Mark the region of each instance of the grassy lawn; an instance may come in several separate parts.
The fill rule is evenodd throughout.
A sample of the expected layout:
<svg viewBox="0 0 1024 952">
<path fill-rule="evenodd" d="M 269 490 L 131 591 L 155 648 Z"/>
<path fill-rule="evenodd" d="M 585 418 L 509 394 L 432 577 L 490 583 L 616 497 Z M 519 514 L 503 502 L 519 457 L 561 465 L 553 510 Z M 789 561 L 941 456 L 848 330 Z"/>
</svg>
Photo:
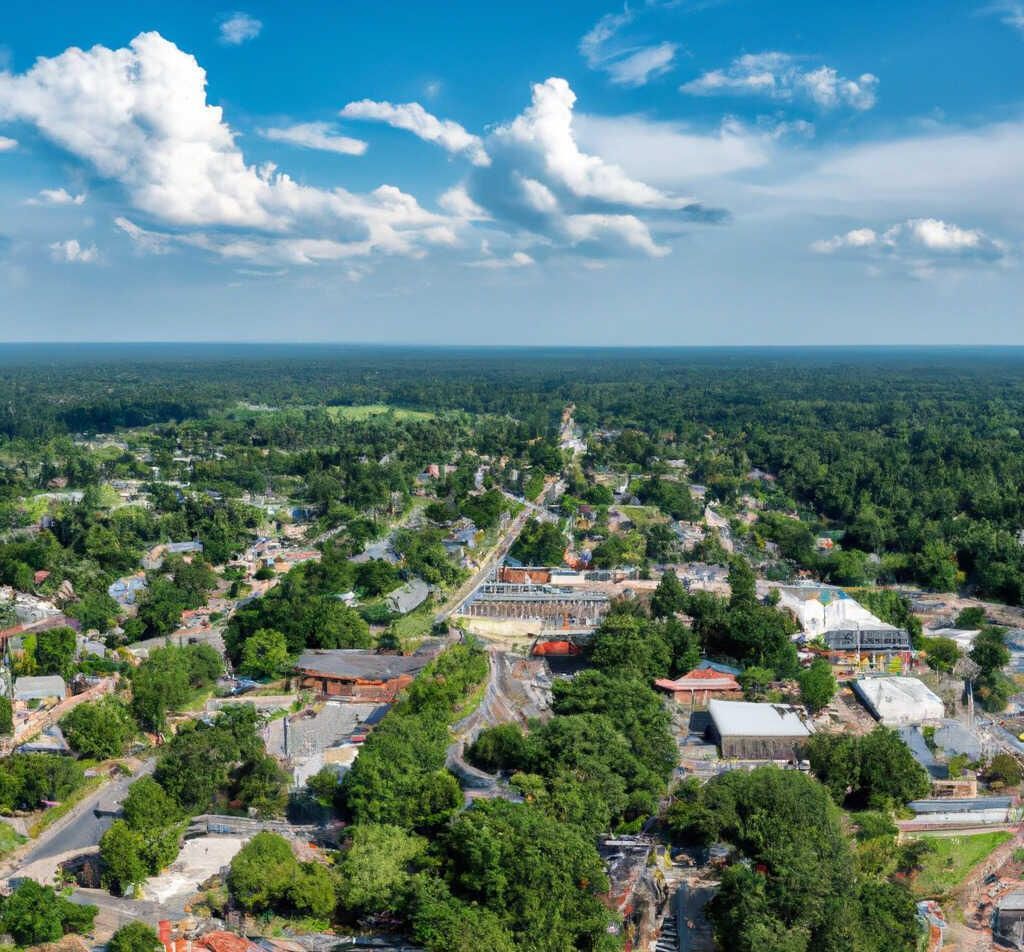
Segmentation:
<svg viewBox="0 0 1024 952">
<path fill-rule="evenodd" d="M 394 630 L 400 641 L 403 651 L 411 651 L 418 647 L 420 641 L 430 633 L 437 610 L 433 604 L 427 604 L 396 620 L 393 624 Z"/>
<path fill-rule="evenodd" d="M 995 848 L 1011 839 L 1013 835 L 1003 830 L 964 836 L 938 837 L 920 837 L 934 844 L 935 850 L 924 857 L 921 870 L 914 878 L 912 888 L 915 895 L 927 898 L 937 898 L 946 894 L 962 882 L 974 867 L 988 856 Z"/>
<path fill-rule="evenodd" d="M 18 833 L 6 823 L 0 823 L 0 856 L 5 856 L 11 852 L 26 841 L 26 838 Z"/>
<path fill-rule="evenodd" d="M 362 421 L 374 416 L 389 413 L 393 413 L 397 420 L 423 420 L 432 419 L 435 415 L 429 412 L 412 410 L 394 407 L 383 404 L 373 404 L 371 405 L 343 406 L 327 406 L 326 410 L 331 419 L 343 419 L 355 421 Z"/>
<path fill-rule="evenodd" d="M 656 507 L 650 506 L 631 506 L 625 505 L 616 507 L 633 522 L 639 528 L 645 528 L 655 524 L 669 523 L 669 518 Z"/>
</svg>

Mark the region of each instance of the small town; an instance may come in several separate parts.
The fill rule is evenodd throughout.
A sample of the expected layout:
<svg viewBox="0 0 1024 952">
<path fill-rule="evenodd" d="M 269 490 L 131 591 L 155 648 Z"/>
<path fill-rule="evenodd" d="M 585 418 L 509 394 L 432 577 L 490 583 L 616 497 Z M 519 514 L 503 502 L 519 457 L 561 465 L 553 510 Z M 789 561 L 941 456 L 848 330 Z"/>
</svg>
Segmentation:
<svg viewBox="0 0 1024 952">
<path fill-rule="evenodd" d="M 586 0 L 178 3 L 6 3 L 0 29 L 0 952 L 1024 952 L 1024 0 L 906 0 L 897 4 L 726 0 Z"/>
<path fill-rule="evenodd" d="M 842 534 L 790 506 L 768 464 L 751 466 L 724 488 L 695 481 L 707 467 L 631 445 L 641 434 L 583 426 L 568 403 L 546 441 L 525 441 L 517 457 L 464 448 L 434 454 L 426 433 L 410 457 L 408 436 L 440 421 L 381 406 L 316 411 L 345 441 L 373 429 L 388 451 L 291 477 L 288 448 L 257 491 L 234 433 L 241 420 L 272 431 L 283 410 L 239 408 L 219 420 L 78 434 L 27 480 L 43 488 L 9 496 L 7 539 L 0 545 L 3 675 L 3 927 L 18 944 L 110 944 L 152 933 L 166 949 L 322 951 L 341 945 L 401 950 L 484 946 L 456 938 L 472 921 L 470 907 L 444 914 L 423 850 L 438 836 L 455 857 L 486 829 L 504 829 L 517 853 L 571 835 L 588 854 L 594 886 L 578 897 L 616 948 L 671 952 L 721 949 L 730 914 L 720 901 L 778 858 L 744 824 L 798 822 L 795 835 L 838 838 L 848 859 L 900 892 L 886 901 L 885 923 L 923 950 L 1024 947 L 1024 700 L 1024 609 L 970 595 L 869 582 L 870 571 L 845 564 Z M 40 909 L 52 926 L 22 922 L 18 908 Z M 748 796 L 766 813 L 730 816 Z"/>
</svg>

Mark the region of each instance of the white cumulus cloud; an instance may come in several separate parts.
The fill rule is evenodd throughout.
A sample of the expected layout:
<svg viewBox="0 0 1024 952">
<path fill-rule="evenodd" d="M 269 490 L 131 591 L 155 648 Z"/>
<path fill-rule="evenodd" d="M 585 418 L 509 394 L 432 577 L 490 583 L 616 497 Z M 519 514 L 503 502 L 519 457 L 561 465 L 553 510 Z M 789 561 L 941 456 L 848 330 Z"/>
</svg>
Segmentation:
<svg viewBox="0 0 1024 952">
<path fill-rule="evenodd" d="M 769 51 L 756 54 L 746 54 L 735 59 L 727 68 L 709 71 L 680 87 L 684 93 L 701 96 L 727 95 L 738 96 L 754 96 L 783 101 L 806 98 L 825 110 L 847 106 L 859 111 L 871 109 L 876 102 L 879 79 L 871 73 L 864 73 L 855 79 L 842 76 L 832 67 L 824 65 L 807 70 L 796 57 L 785 52 Z"/>
<path fill-rule="evenodd" d="M 0 152 L 10 151 L 16 148 L 18 144 L 17 140 L 4 136 L 0 136 Z"/>
<path fill-rule="evenodd" d="M 50 243 L 50 250 L 54 260 L 66 263 L 95 263 L 99 257 L 99 251 L 95 245 L 82 245 L 76 238 Z"/>
<path fill-rule="evenodd" d="M 87 197 L 85 193 L 72 194 L 62 187 L 55 189 L 44 189 L 39 192 L 37 197 L 28 200 L 28 204 L 39 205 L 75 205 L 79 206 L 85 203 Z"/>
<path fill-rule="evenodd" d="M 917 276 L 929 276 L 939 267 L 1004 264 L 1008 262 L 1010 251 L 1008 245 L 976 228 L 967 228 L 935 218 L 914 218 L 877 230 L 870 227 L 861 227 L 811 243 L 810 249 L 819 254 L 832 255 L 844 253 L 851 256 L 865 256 L 876 261 L 888 261 Z"/>
<path fill-rule="evenodd" d="M 622 167 L 580 147 L 572 122 L 576 96 L 565 79 L 554 77 L 533 86 L 531 103 L 519 116 L 492 129 L 484 143 L 493 163 L 489 167 L 475 169 L 465 183 L 469 198 L 487 212 L 495 223 L 513 233 L 525 230 L 543 238 L 550 244 L 574 249 L 594 257 L 622 254 L 666 255 L 669 249 L 655 238 L 652 231 L 663 219 L 676 222 L 708 219 L 714 216 L 692 199 L 655 187 L 628 174 Z"/>
<path fill-rule="evenodd" d="M 237 46 L 255 38 L 260 34 L 263 25 L 261 21 L 244 12 L 235 12 L 221 20 L 219 30 L 220 41 L 227 45 Z"/>
<path fill-rule="evenodd" d="M 722 122 L 716 130 L 698 131 L 680 122 L 652 120 L 642 116 L 603 116 L 581 114 L 573 118 L 579 144 L 647 181 L 672 186 L 703 178 L 723 176 L 731 173 L 764 167 L 770 163 L 774 155 L 775 141 L 781 134 L 776 126 L 769 130 L 752 129 L 733 119 Z"/>
<path fill-rule="evenodd" d="M 100 176 L 120 182 L 135 209 L 165 227 L 253 229 L 292 240 L 329 240 L 363 253 L 418 254 L 422 245 L 436 245 L 438 232 L 454 225 L 447 216 L 425 210 L 412 196 L 386 184 L 363 196 L 341 188 L 323 189 L 301 185 L 271 165 L 257 167 L 247 164 L 219 107 L 206 102 L 206 75 L 195 59 L 155 32 L 138 35 L 127 48 L 112 50 L 99 45 L 87 51 L 72 48 L 53 58 L 41 58 L 23 75 L 0 74 L 0 120 L 19 120 L 34 124 L 42 135 L 92 166 Z M 207 243 L 218 254 L 225 247 L 262 254 L 268 239 L 232 246 L 220 237 Z M 299 253 L 291 256 L 304 262 L 318 256 Z"/>
<path fill-rule="evenodd" d="M 393 104 L 389 102 L 365 99 L 347 104 L 339 113 L 346 118 L 383 122 L 393 127 L 408 131 L 426 141 L 437 145 L 452 154 L 465 154 L 474 165 L 487 166 L 490 160 L 479 137 L 469 132 L 457 122 L 437 117 L 428 112 L 418 103 Z"/>
<path fill-rule="evenodd" d="M 260 130 L 260 134 L 268 140 L 282 142 L 307 148 L 355 156 L 363 155 L 367 149 L 367 143 L 362 140 L 339 135 L 330 124 L 323 122 L 299 123 L 285 127 L 273 127 Z"/>
</svg>

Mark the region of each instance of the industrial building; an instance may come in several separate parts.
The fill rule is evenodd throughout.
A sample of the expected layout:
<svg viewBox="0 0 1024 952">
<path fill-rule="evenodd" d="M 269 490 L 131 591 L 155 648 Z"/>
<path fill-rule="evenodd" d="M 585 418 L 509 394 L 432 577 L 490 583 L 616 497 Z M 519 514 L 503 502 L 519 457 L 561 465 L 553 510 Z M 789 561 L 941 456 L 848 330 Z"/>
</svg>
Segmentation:
<svg viewBox="0 0 1024 952">
<path fill-rule="evenodd" d="M 854 691 L 871 714 L 885 726 L 896 727 L 917 724 L 927 721 L 938 721 L 944 719 L 945 711 L 942 700 L 918 679 L 907 677 L 875 677 L 858 679 L 854 684 Z"/>
<path fill-rule="evenodd" d="M 473 617 L 533 619 L 543 622 L 561 622 L 588 625 L 597 624 L 608 611 L 610 604 L 609 596 L 602 592 L 569 589 L 547 584 L 497 582 L 492 579 L 478 587 L 460 608 L 460 614 Z"/>
<path fill-rule="evenodd" d="M 851 622 L 825 632 L 823 638 L 830 651 L 859 654 L 883 654 L 908 653 L 912 651 L 912 644 L 909 634 L 906 630 L 883 624 L 876 625 L 860 622 Z"/>
<path fill-rule="evenodd" d="M 749 760 L 792 761 L 801 759 L 811 730 L 802 717 L 799 709 L 788 705 L 717 700 L 711 700 L 708 706 L 711 722 L 708 729 L 708 738 L 719 745 L 722 757 Z"/>
<path fill-rule="evenodd" d="M 882 621 L 861 605 L 840 588 L 815 585 L 811 586 L 786 586 L 779 588 L 779 607 L 791 613 L 808 639 L 823 639 L 830 651 L 855 654 L 883 654 L 908 653 L 913 649 L 908 631 Z"/>
</svg>

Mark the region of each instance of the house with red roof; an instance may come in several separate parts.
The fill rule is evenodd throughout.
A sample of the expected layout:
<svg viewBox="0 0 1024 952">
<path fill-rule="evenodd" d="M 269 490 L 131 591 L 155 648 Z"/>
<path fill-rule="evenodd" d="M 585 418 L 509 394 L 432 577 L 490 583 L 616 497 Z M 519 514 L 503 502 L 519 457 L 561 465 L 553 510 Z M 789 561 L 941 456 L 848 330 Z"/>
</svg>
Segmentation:
<svg viewBox="0 0 1024 952">
<path fill-rule="evenodd" d="M 743 690 L 733 675 L 709 668 L 703 669 L 699 668 L 691 671 L 677 679 L 656 679 L 653 685 L 660 690 L 671 694 L 676 703 L 683 704 L 693 707 L 705 707 L 712 699 L 731 700 L 742 700 Z"/>
</svg>

